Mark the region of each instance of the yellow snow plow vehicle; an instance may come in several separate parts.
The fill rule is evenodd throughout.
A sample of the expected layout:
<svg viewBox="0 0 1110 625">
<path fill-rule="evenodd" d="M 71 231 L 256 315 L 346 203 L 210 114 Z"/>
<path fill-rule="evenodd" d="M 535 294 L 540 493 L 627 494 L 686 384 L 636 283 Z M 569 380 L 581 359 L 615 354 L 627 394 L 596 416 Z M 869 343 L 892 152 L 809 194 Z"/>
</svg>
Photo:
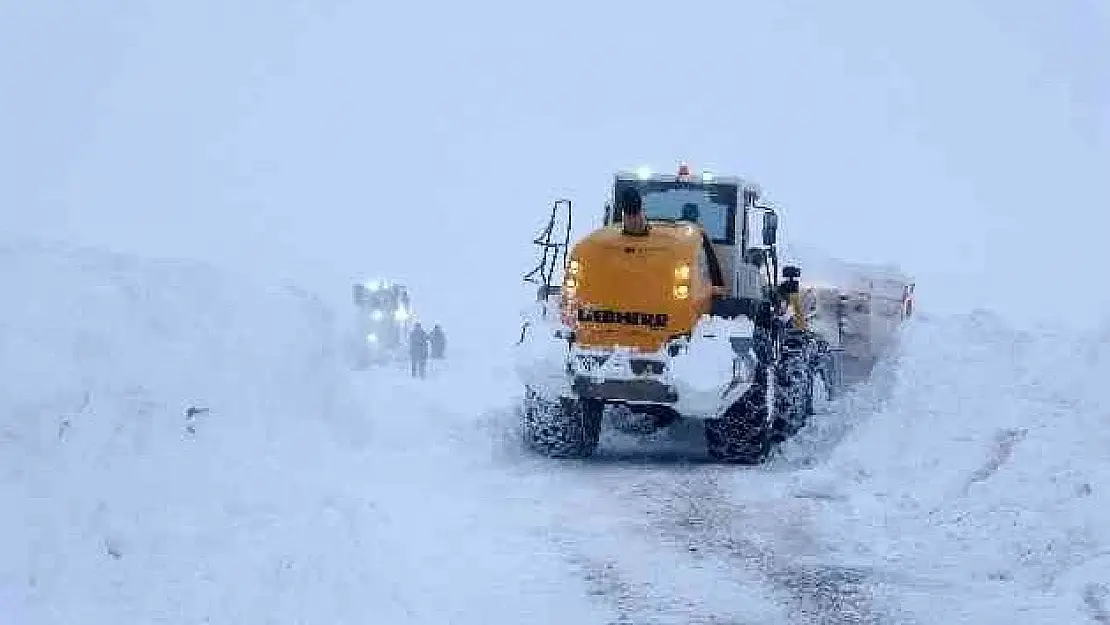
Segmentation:
<svg viewBox="0 0 1110 625">
<path fill-rule="evenodd" d="M 684 163 L 675 174 L 617 173 L 601 226 L 571 246 L 571 202 L 556 201 L 548 225 L 534 242 L 542 249 L 542 261 L 525 279 L 538 286 L 538 296 L 525 321 L 518 346 L 517 371 L 524 384 L 522 428 L 527 445 L 551 457 L 587 457 L 597 450 L 606 406 L 620 406 L 660 429 L 683 419 L 698 419 L 704 422 L 707 452 L 721 462 L 760 463 L 777 442 L 795 433 L 814 412 L 814 401 L 831 398 L 840 385 L 841 349 L 810 327 L 815 305 L 805 306 L 798 267 L 779 267 L 777 241 L 778 213 L 762 201 L 760 188 L 735 177 L 695 176 Z"/>
</svg>

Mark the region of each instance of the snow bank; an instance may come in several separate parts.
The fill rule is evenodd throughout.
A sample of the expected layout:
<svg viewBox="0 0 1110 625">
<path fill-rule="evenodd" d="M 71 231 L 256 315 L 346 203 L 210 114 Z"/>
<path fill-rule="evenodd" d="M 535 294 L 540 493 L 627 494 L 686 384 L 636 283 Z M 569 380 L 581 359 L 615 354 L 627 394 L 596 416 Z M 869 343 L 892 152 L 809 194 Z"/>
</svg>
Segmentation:
<svg viewBox="0 0 1110 625">
<path fill-rule="evenodd" d="M 369 606 L 386 621 L 398 622 L 389 571 L 351 550 L 374 524 L 372 504 L 346 493 L 345 466 L 336 453 L 339 432 L 351 440 L 350 408 L 325 311 L 304 295 L 233 282 L 204 267 L 168 262 L 141 262 L 126 256 L 26 243 L 0 243 L 0 283 L 5 285 L 5 304 L 0 311 L 0 501 L 4 501 L 0 527 L 0 620 L 11 623 L 272 622 L 362 622 Z"/>
<path fill-rule="evenodd" d="M 502 410 L 519 387 L 503 357 L 509 348 L 494 348 L 493 363 L 433 363 L 428 380 L 413 380 L 402 367 L 352 374 L 332 346 L 339 343 L 328 312 L 302 291 L 256 287 L 206 268 L 53 246 L 0 244 L 0 280 L 8 289 L 0 314 L 0 373 L 6 383 L 0 412 L 0 623 L 26 625 L 45 623 L 379 623 L 602 622 L 601 607 L 547 537 L 552 520 L 549 508 L 489 460 L 502 440 L 475 416 L 494 407 Z"/>
<path fill-rule="evenodd" d="M 1095 614 L 1106 614 L 1110 579 L 1110 500 L 1105 490 L 1110 482 L 1110 405 L 1103 390 L 1110 375 L 1110 335 L 1083 337 L 1047 332 L 1030 333 L 1011 330 L 990 314 L 975 314 L 964 318 L 939 321 L 918 320 L 908 325 L 891 394 L 835 451 L 829 463 L 800 476 L 798 492 L 824 491 L 824 496 L 842 502 L 827 509 L 830 540 L 844 545 L 845 556 L 883 561 L 902 583 L 918 590 L 904 595 L 924 622 L 1026 623 L 1093 622 Z"/>
</svg>

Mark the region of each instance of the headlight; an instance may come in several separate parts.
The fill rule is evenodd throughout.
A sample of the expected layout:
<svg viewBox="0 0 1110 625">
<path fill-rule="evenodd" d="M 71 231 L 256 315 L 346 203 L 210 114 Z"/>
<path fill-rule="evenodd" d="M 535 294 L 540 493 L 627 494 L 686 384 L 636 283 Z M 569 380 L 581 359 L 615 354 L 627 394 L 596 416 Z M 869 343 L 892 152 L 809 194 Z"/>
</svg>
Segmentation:
<svg viewBox="0 0 1110 625">
<path fill-rule="evenodd" d="M 684 264 L 679 266 L 675 270 L 675 278 L 680 281 L 685 281 L 689 280 L 691 271 L 689 264 Z"/>
<path fill-rule="evenodd" d="M 684 299 L 688 298 L 689 294 L 689 287 L 686 285 L 678 285 L 674 287 L 673 291 L 675 299 Z"/>
<path fill-rule="evenodd" d="M 572 259 L 569 264 L 569 275 L 578 275 L 581 269 L 581 262 L 577 259 Z"/>
<path fill-rule="evenodd" d="M 366 338 L 367 342 L 372 343 L 376 343 L 378 340 L 378 336 L 377 338 L 376 334 L 371 333 L 366 336 Z"/>
<path fill-rule="evenodd" d="M 409 313 L 405 308 L 400 308 L 394 312 L 394 318 L 396 321 L 403 322 L 409 318 Z"/>
<path fill-rule="evenodd" d="M 375 321 L 379 321 L 383 318 L 383 314 L 381 310 L 374 310 L 371 314 L 371 318 Z"/>
</svg>

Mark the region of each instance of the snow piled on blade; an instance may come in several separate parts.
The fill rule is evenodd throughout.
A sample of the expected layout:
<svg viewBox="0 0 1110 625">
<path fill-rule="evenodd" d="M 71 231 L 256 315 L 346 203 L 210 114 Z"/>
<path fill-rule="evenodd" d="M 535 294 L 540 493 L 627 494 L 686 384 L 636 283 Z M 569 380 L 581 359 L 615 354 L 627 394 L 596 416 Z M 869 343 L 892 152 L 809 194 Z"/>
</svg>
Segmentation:
<svg viewBox="0 0 1110 625">
<path fill-rule="evenodd" d="M 893 583 L 904 587 L 905 607 L 935 623 L 1023 623 L 1100 622 L 1110 611 L 1110 500 L 1105 490 L 1110 482 L 1110 403 L 1103 388 L 1110 377 L 1110 331 L 1089 336 L 1012 331 L 993 315 L 978 313 L 963 318 L 912 322 L 903 339 L 893 385 L 877 410 L 833 452 L 830 462 L 800 477 L 799 492 L 825 491 L 828 499 L 839 503 L 826 509 L 829 541 L 893 572 Z"/>
<path fill-rule="evenodd" d="M 719 392 L 733 379 L 735 353 L 729 338 L 752 338 L 755 324 L 745 318 L 725 319 L 718 317 L 706 316 L 699 320 L 692 333 L 688 349 L 672 358 L 670 362 L 671 372 L 680 389 L 686 389 L 691 392 L 713 393 L 714 399 L 719 398 Z"/>
<path fill-rule="evenodd" d="M 913 279 L 894 263 L 879 263 L 853 262 L 827 255 L 821 251 L 811 247 L 795 244 L 782 245 L 783 265 L 799 264 L 801 272 L 801 282 L 834 285 L 847 290 L 872 288 L 877 290 L 880 296 L 897 299 L 901 297 L 901 285 L 913 283 Z"/>
</svg>

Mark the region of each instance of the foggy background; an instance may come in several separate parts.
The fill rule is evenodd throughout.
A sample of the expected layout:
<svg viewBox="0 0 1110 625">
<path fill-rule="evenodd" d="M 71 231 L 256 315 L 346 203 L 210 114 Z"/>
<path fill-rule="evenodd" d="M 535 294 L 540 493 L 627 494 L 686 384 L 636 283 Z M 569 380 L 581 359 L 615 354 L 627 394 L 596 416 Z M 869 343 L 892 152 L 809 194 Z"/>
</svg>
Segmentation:
<svg viewBox="0 0 1110 625">
<path fill-rule="evenodd" d="M 80 242 L 148 255 L 204 259 L 272 282 L 295 281 L 346 305 L 354 278 L 382 276 L 408 281 L 426 319 L 512 338 L 523 289 L 519 279 L 535 261 L 530 241 L 558 196 L 575 200 L 579 225 L 598 220 L 613 170 L 646 164 L 668 170 L 679 162 L 754 179 L 782 211 L 782 239 L 852 260 L 898 263 L 918 280 L 919 307 L 939 313 L 989 307 L 1022 324 L 1045 318 L 1088 324 L 1110 317 L 1110 289 L 1099 288 L 1110 254 L 1106 241 L 1110 198 L 1110 10 L 1097 1 L 940 0 L 927 3 L 716 2 L 400 3 L 281 0 L 89 3 L 9 0 L 0 4 L 0 222 L 4 233 Z"/>
</svg>

